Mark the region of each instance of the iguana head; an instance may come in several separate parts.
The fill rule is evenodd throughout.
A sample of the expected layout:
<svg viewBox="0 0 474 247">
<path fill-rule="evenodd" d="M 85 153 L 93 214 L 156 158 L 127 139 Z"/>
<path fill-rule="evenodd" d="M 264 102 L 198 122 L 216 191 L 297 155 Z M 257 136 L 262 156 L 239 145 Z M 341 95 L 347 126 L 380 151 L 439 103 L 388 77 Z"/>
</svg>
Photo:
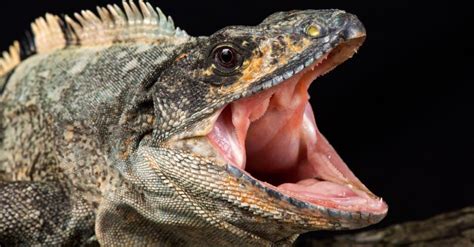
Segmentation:
<svg viewBox="0 0 474 247">
<path fill-rule="evenodd" d="M 227 216 L 223 213 L 216 219 L 227 222 L 252 234 L 268 239 L 276 240 L 307 231 L 325 229 L 349 229 L 363 227 L 380 221 L 387 212 L 387 205 L 364 186 L 354 175 L 320 132 L 317 127 L 307 91 L 313 80 L 329 71 L 352 56 L 365 39 L 365 28 L 355 16 L 339 10 L 307 10 L 276 13 L 265 19 L 261 24 L 252 27 L 236 26 L 227 27 L 208 37 L 199 37 L 183 46 L 160 78 L 163 83 L 156 83 L 154 90 L 155 109 L 159 126 L 154 134 L 160 145 L 174 150 L 179 149 L 186 158 L 199 160 L 201 179 L 207 181 L 208 191 L 204 187 L 199 196 L 220 205 L 223 211 L 229 211 Z M 197 189 L 200 185 L 199 180 L 190 179 L 189 183 Z M 238 220 L 231 217 L 232 213 L 246 216 Z M 190 167 L 189 176 L 194 176 Z"/>
</svg>

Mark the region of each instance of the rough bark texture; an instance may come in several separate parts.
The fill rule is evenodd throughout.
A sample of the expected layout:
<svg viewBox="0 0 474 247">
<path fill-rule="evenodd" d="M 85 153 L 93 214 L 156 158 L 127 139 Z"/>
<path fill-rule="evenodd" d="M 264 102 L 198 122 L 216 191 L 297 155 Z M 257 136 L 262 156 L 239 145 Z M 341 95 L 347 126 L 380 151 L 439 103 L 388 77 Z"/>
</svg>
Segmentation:
<svg viewBox="0 0 474 247">
<path fill-rule="evenodd" d="M 342 235 L 329 238 L 316 240 L 312 239 L 303 240 L 297 245 L 302 246 L 389 246 L 393 245 L 414 246 L 446 246 L 450 247 L 461 246 L 474 246 L 474 207 L 468 207 L 458 211 L 441 214 L 433 217 L 426 220 L 409 222 L 393 225 L 385 228 L 354 234 Z"/>
</svg>

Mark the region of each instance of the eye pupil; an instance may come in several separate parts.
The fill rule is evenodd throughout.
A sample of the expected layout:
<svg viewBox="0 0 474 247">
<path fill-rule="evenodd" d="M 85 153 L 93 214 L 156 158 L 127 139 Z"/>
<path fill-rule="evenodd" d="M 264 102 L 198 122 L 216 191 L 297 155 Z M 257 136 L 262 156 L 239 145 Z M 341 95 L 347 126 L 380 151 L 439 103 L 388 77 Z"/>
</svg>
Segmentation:
<svg viewBox="0 0 474 247">
<path fill-rule="evenodd" d="M 229 48 L 224 48 L 220 51 L 219 56 L 219 58 L 222 63 L 227 67 L 228 66 L 232 66 L 235 59 L 234 51 Z"/>
<path fill-rule="evenodd" d="M 235 48 L 231 45 L 223 45 L 215 48 L 212 52 L 212 56 L 211 58 L 214 65 L 215 70 L 217 73 L 229 75 L 235 72 L 239 69 L 243 62 L 243 58 L 239 50 Z"/>
</svg>

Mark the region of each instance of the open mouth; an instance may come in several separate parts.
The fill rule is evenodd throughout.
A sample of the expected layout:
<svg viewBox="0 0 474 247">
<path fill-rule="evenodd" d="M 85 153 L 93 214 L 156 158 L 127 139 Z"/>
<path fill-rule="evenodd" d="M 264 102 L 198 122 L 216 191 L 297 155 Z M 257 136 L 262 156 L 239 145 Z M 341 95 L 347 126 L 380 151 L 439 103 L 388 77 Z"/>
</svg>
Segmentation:
<svg viewBox="0 0 474 247">
<path fill-rule="evenodd" d="M 337 210 L 353 212 L 366 212 L 377 215 L 386 214 L 387 206 L 384 202 L 369 191 L 351 171 L 318 129 L 308 95 L 307 90 L 314 79 L 330 70 L 350 57 L 360 45 L 361 40 L 353 40 L 340 45 L 327 54 L 311 60 L 303 70 L 286 77 L 281 83 L 255 95 L 232 102 L 223 108 L 212 130 L 207 136 L 214 148 L 219 152 L 223 159 L 244 173 L 259 181 L 264 186 L 292 198 L 311 204 Z"/>
</svg>

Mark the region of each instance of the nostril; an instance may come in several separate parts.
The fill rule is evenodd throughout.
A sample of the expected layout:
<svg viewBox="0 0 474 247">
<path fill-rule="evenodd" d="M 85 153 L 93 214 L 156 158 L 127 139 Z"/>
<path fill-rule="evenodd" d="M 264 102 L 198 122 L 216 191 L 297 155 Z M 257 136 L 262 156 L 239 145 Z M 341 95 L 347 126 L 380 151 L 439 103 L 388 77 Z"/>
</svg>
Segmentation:
<svg viewBox="0 0 474 247">
<path fill-rule="evenodd" d="M 339 32 L 344 39 L 347 40 L 358 38 L 362 37 L 366 35 L 365 29 L 363 25 L 355 15 L 341 11 L 335 11 L 332 16 L 332 20 L 330 23 L 331 30 L 334 32 Z"/>
<path fill-rule="evenodd" d="M 348 40 L 358 38 L 366 36 L 366 31 L 363 25 L 355 15 L 341 11 L 337 15 L 333 15 L 333 21 L 331 22 L 331 26 L 334 31 L 338 29 L 343 39 Z"/>
</svg>

